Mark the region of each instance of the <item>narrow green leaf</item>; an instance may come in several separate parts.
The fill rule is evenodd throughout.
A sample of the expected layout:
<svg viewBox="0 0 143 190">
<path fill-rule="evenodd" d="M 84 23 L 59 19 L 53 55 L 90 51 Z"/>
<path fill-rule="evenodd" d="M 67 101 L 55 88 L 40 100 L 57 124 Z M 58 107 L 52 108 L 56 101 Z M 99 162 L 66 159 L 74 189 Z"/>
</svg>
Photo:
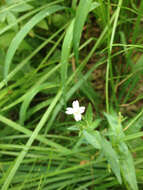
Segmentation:
<svg viewBox="0 0 143 190">
<path fill-rule="evenodd" d="M 126 144 L 125 143 L 121 143 L 119 146 L 120 153 L 121 157 L 120 162 L 121 171 L 124 178 L 130 186 L 132 190 L 138 190 L 137 182 L 136 178 L 136 174 L 133 160 L 132 156 Z"/>
<path fill-rule="evenodd" d="M 100 143 L 96 137 L 97 133 L 96 132 L 94 133 L 93 131 L 91 132 L 85 130 L 84 129 L 83 134 L 88 143 L 90 144 L 97 149 L 100 149 L 101 148 Z"/>
<path fill-rule="evenodd" d="M 49 88 L 56 87 L 56 86 L 55 84 L 51 84 L 45 83 L 47 84 L 44 84 L 36 86 L 30 90 L 31 91 L 27 93 L 25 98 L 21 106 L 20 111 L 20 124 L 23 125 L 26 118 L 26 116 L 27 110 L 30 104 L 30 103 L 36 94 L 40 91 L 46 88 L 46 89 Z"/>
<path fill-rule="evenodd" d="M 90 11 L 92 11 L 96 8 L 100 6 L 100 3 L 94 2 L 91 4 Z"/>
<path fill-rule="evenodd" d="M 63 42 L 61 56 L 61 77 L 62 87 L 64 87 L 67 80 L 68 63 L 68 62 L 70 54 L 70 52 L 72 45 L 73 33 L 74 19 L 73 19 L 66 32 L 66 34 Z"/>
<path fill-rule="evenodd" d="M 2 187 L 2 190 L 6 190 L 8 189 L 11 182 L 15 174 L 24 158 L 27 152 L 32 144 L 36 138 L 37 138 L 38 134 L 47 120 L 50 115 L 50 114 L 57 103 L 57 102 L 59 99 L 61 95 L 61 91 L 59 91 L 54 99 L 51 104 L 46 111 L 40 121 L 37 125 L 35 129 L 27 142 L 24 149 L 22 150 L 15 161 L 15 162 L 10 171 L 7 178 L 6 179 Z"/>
<path fill-rule="evenodd" d="M 76 62 L 78 62 L 78 57 L 79 55 L 78 50 L 80 42 L 80 40 L 84 24 L 86 20 L 86 19 L 91 7 L 92 0 L 80 0 L 79 6 L 78 6 L 76 14 L 74 27 L 73 38 L 73 46 L 76 59 Z"/>
<path fill-rule="evenodd" d="M 8 74 L 10 65 L 12 61 L 14 55 L 20 44 L 25 37 L 33 27 L 43 19 L 48 16 L 60 10 L 62 10 L 65 8 L 57 5 L 54 6 L 52 6 L 45 9 L 39 12 L 39 13 L 32 17 L 32 19 L 27 23 L 25 25 L 16 35 L 13 39 L 10 45 L 6 55 L 4 71 L 4 78 L 6 79 Z"/>
<path fill-rule="evenodd" d="M 31 5 L 27 3 L 23 3 L 21 4 L 19 6 L 19 4 L 13 8 L 12 7 L 11 11 L 20 13 L 21 12 L 29 11 L 29 10 L 33 9 L 33 5 L 32 7 Z"/>
<path fill-rule="evenodd" d="M 86 119 L 89 124 L 90 126 L 93 120 L 93 113 L 91 104 L 89 103 L 85 116 L 85 121 Z"/>
<path fill-rule="evenodd" d="M 30 137 L 32 135 L 32 131 L 28 129 L 27 128 L 20 125 L 5 117 L 1 115 L 0 116 L 0 121 L 5 124 L 7 125 L 13 129 L 21 133 L 28 135 Z M 61 152 L 69 152 L 69 149 L 66 148 L 61 145 L 57 144 L 58 143 L 51 141 L 53 140 L 48 140 L 48 139 L 41 135 L 38 135 L 36 139 L 40 142 L 45 144 L 46 145 L 55 147 L 57 150 L 61 150 Z"/>
<path fill-rule="evenodd" d="M 17 20 L 15 16 L 15 15 L 10 12 L 8 12 L 7 15 L 7 20 L 8 24 L 12 24 L 12 23 L 15 25 L 11 28 L 14 29 L 16 32 L 18 29 L 18 25 L 16 21 Z M 14 23 L 15 23 L 16 24 L 14 24 Z"/>
<path fill-rule="evenodd" d="M 92 130 L 97 128 L 99 125 L 101 121 L 101 119 L 94 119 L 96 120 L 92 122 L 90 126 L 89 126 Z"/>
<path fill-rule="evenodd" d="M 118 155 L 112 147 L 111 143 L 105 139 L 102 138 L 100 142 L 102 144 L 102 148 L 103 152 L 104 153 L 106 157 L 108 162 L 109 162 L 110 165 L 112 170 L 117 178 L 120 184 L 122 183 L 122 179 L 121 179 L 119 159 Z"/>
<path fill-rule="evenodd" d="M 105 113 L 104 114 L 106 117 L 108 121 L 110 127 L 110 131 L 113 135 L 112 136 L 112 140 L 113 138 L 114 142 L 120 141 L 120 139 L 124 137 L 124 134 L 122 129 L 121 118 L 114 113 L 113 115 Z"/>
</svg>

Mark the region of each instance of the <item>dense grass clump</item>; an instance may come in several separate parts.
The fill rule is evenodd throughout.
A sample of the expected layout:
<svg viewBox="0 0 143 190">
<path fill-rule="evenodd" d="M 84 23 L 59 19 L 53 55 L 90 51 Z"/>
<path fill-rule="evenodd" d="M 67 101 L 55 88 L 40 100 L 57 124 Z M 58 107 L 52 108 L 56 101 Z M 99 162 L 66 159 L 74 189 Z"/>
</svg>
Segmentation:
<svg viewBox="0 0 143 190">
<path fill-rule="evenodd" d="M 143 113 L 143 89 L 142 85 L 143 77 L 143 38 L 142 34 L 143 16 L 143 1 L 131 0 L 71 0 L 43 0 L 39 1 L 33 0 L 0 0 L 0 7 L 0 190 L 104 190 L 143 190 L 143 160 L 142 156 L 143 144 L 142 133 Z"/>
</svg>

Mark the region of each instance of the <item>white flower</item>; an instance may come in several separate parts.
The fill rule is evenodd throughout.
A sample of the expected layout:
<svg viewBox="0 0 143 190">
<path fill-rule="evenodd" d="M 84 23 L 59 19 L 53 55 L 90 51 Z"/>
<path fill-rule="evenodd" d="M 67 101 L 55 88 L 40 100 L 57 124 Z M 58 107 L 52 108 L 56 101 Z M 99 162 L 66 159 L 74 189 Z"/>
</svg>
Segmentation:
<svg viewBox="0 0 143 190">
<path fill-rule="evenodd" d="M 66 108 L 66 112 L 65 113 L 69 115 L 73 114 L 74 118 L 76 121 L 80 121 L 82 118 L 82 113 L 84 113 L 85 109 L 85 107 L 79 107 L 79 103 L 77 99 L 76 101 L 73 101 L 72 106 L 73 107 L 70 107 Z"/>
</svg>

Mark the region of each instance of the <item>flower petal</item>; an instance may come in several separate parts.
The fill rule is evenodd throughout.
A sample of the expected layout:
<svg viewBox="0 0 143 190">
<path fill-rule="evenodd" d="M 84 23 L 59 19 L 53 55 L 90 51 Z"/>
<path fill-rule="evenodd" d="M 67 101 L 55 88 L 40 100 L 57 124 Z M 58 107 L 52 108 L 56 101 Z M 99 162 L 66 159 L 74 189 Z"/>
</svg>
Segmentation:
<svg viewBox="0 0 143 190">
<path fill-rule="evenodd" d="M 74 118 L 76 121 L 80 121 L 82 119 L 82 115 L 80 114 L 74 114 Z"/>
<path fill-rule="evenodd" d="M 73 114 L 74 113 L 73 108 L 69 107 L 67 109 L 66 107 L 66 112 L 64 113 L 71 115 L 69 114 Z"/>
<path fill-rule="evenodd" d="M 80 109 L 79 108 L 79 104 L 78 100 L 74 101 L 73 101 L 72 105 L 74 110 Z"/>
<path fill-rule="evenodd" d="M 80 108 L 80 112 L 81 114 L 84 113 L 85 109 L 85 107 L 80 107 L 79 110 Z"/>
</svg>

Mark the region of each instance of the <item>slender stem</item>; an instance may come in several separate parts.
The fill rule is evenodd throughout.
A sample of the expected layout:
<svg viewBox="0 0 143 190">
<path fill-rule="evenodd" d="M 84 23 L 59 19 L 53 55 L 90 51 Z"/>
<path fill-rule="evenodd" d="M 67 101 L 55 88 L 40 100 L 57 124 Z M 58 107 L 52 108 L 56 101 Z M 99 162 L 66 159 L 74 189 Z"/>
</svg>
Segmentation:
<svg viewBox="0 0 143 190">
<path fill-rule="evenodd" d="M 116 14 L 115 19 L 113 25 L 111 36 L 110 40 L 109 38 L 110 34 L 110 30 L 107 31 L 109 32 L 108 33 L 108 58 L 107 62 L 106 77 L 106 110 L 108 114 L 109 110 L 109 74 L 111 77 L 111 83 L 113 95 L 114 100 L 116 104 L 117 104 L 114 87 L 113 75 L 112 70 L 111 56 L 113 43 L 114 39 L 117 26 L 117 24 L 118 20 L 121 7 L 122 3 L 122 0 L 119 0 L 119 1 L 116 12 L 114 13 Z M 110 4 L 110 0 L 108 0 L 108 23 L 109 29 L 110 29 Z"/>
</svg>

